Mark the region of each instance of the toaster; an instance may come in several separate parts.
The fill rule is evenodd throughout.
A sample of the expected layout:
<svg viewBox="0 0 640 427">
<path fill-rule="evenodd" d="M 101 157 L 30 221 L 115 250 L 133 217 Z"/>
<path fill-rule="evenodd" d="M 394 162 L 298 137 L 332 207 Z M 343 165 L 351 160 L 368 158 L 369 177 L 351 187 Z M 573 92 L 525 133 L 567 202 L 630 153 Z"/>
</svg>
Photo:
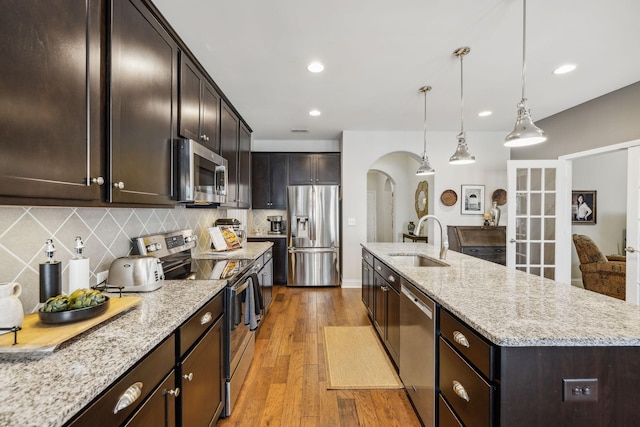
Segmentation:
<svg viewBox="0 0 640 427">
<path fill-rule="evenodd" d="M 147 292 L 155 290 L 164 285 L 164 275 L 161 260 L 151 256 L 135 255 L 115 259 L 110 266 L 108 276 L 108 286 L 121 287 L 123 292 Z"/>
</svg>

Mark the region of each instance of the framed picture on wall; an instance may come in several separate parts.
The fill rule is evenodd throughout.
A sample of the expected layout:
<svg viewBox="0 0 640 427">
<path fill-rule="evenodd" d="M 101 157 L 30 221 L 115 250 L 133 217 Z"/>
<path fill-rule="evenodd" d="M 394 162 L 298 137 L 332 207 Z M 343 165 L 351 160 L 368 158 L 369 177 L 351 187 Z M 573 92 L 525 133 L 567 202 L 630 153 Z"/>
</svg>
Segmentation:
<svg viewBox="0 0 640 427">
<path fill-rule="evenodd" d="M 461 185 L 461 196 L 462 200 L 461 207 L 461 214 L 476 214 L 480 215 L 484 213 L 485 208 L 484 204 L 485 196 L 485 185 Z"/>
<path fill-rule="evenodd" d="M 597 215 L 596 214 L 596 191 L 580 191 L 576 190 L 572 192 L 572 210 L 571 215 L 573 224 L 577 224 L 592 225 L 596 224 Z"/>
</svg>

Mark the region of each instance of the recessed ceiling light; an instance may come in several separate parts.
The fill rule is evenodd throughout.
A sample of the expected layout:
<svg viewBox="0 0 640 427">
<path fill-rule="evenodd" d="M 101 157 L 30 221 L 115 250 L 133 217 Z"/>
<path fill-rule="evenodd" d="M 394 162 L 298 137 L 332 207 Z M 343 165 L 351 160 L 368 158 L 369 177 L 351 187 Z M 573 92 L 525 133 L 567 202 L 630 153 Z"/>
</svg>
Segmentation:
<svg viewBox="0 0 640 427">
<path fill-rule="evenodd" d="M 318 110 L 316 109 L 312 109 L 314 110 L 309 111 L 309 115 L 314 116 L 320 116 L 321 114 L 322 113 Z"/>
<path fill-rule="evenodd" d="M 572 64 L 566 64 L 559 67 L 553 71 L 554 74 L 559 75 L 568 73 L 576 69 L 576 65 Z"/>
<path fill-rule="evenodd" d="M 322 63 L 318 62 L 313 62 L 308 65 L 307 69 L 311 72 L 315 73 L 319 73 L 323 71 L 324 70 L 324 66 Z"/>
<path fill-rule="evenodd" d="M 479 117 L 484 117 L 492 115 L 492 111 L 483 111 L 479 113 L 478 114 Z"/>
</svg>

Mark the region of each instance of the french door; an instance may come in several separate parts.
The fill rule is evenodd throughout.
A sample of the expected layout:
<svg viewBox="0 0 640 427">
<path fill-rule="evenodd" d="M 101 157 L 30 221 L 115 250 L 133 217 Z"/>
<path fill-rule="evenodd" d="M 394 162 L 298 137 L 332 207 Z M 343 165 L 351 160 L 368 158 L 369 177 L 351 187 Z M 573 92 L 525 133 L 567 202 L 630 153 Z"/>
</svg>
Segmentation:
<svg viewBox="0 0 640 427">
<path fill-rule="evenodd" d="M 627 191 L 627 225 L 625 249 L 626 253 L 626 301 L 635 304 L 640 304 L 640 274 L 638 266 L 638 255 L 640 236 L 640 209 L 639 205 L 640 199 L 640 146 L 636 146 L 628 148 Z"/>
<path fill-rule="evenodd" d="M 508 190 L 507 259 L 507 267 L 552 279 L 569 285 L 571 281 L 571 208 L 570 204 L 571 170 L 570 162 L 563 160 L 510 160 L 508 164 Z"/>
</svg>

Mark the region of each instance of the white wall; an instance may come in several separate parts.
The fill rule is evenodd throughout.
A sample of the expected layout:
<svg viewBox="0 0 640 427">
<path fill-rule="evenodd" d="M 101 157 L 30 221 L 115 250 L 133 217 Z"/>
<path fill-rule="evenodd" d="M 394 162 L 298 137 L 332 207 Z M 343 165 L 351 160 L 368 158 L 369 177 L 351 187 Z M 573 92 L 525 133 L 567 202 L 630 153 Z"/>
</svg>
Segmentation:
<svg viewBox="0 0 640 427">
<path fill-rule="evenodd" d="M 597 190 L 596 201 L 596 225 L 572 224 L 572 233 L 587 235 L 592 238 L 603 254 L 607 255 L 616 254 L 623 254 L 623 231 L 626 227 L 626 217 L 627 205 L 626 201 L 627 179 L 627 150 L 621 150 L 573 160 L 572 165 L 572 189 L 577 190 Z M 572 252 L 572 283 L 581 286 L 581 275 L 577 254 L 574 248 Z"/>
<path fill-rule="evenodd" d="M 372 132 L 344 131 L 342 137 L 342 174 L 343 274 L 343 286 L 361 286 L 361 249 L 360 244 L 366 241 L 366 198 L 367 172 L 378 159 L 390 153 L 412 153 L 417 159 L 422 150 L 423 132 Z M 431 132 L 427 134 L 427 151 L 432 165 L 436 170 L 430 190 L 429 211 L 439 217 L 445 225 L 481 225 L 483 218 L 479 215 L 460 215 L 460 199 L 454 206 L 446 207 L 439 202 L 440 194 L 447 189 L 454 189 L 460 198 L 460 186 L 464 184 L 485 184 L 485 207 L 489 203 L 491 194 L 495 189 L 507 187 L 506 164 L 510 154 L 509 149 L 503 146 L 504 132 L 501 132 L 467 132 L 467 140 L 470 151 L 476 156 L 477 162 L 471 165 L 453 166 L 448 164 L 448 160 L 455 150 L 456 144 L 456 132 Z M 433 226 L 429 226 L 430 243 L 440 244 L 440 238 L 431 231 Z M 506 206 L 501 209 L 504 217 L 500 221 L 506 224 Z M 355 218 L 355 225 L 348 225 L 348 218 Z"/>
</svg>

